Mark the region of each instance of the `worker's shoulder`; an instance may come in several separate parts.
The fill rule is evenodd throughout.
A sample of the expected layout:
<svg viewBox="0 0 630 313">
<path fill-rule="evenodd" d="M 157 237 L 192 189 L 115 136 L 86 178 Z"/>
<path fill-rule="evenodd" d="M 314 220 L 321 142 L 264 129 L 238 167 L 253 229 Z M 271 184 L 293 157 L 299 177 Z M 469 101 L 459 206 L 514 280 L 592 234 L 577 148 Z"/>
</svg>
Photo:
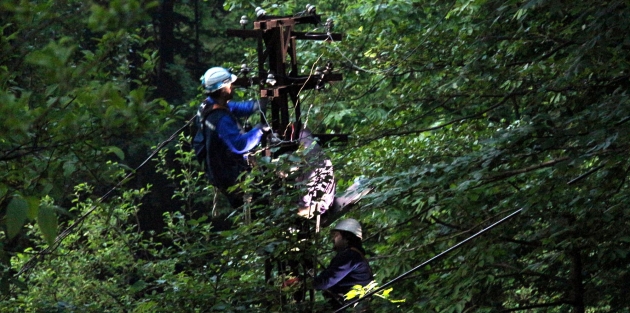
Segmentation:
<svg viewBox="0 0 630 313">
<path fill-rule="evenodd" d="M 361 251 L 360 253 L 360 250 L 356 248 L 347 248 L 345 249 L 339 253 L 339 256 L 344 258 L 361 260 L 363 259 L 363 255 Z"/>
<path fill-rule="evenodd" d="M 236 122 L 237 120 L 235 116 L 231 113 L 229 109 L 221 108 L 216 108 L 209 112 L 206 118 L 206 119 L 210 121 L 214 124 L 218 124 L 219 121 L 222 121 L 226 119 L 231 122 Z"/>
</svg>

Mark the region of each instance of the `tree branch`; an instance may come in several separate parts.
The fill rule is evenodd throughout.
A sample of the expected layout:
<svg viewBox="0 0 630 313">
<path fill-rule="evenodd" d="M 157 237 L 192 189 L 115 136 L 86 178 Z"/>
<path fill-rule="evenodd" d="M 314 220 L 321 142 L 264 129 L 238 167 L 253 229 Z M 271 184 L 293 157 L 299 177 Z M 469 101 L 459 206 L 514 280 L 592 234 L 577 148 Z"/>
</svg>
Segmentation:
<svg viewBox="0 0 630 313">
<path fill-rule="evenodd" d="M 516 308 L 508 309 L 501 311 L 502 312 L 513 312 L 527 310 L 537 308 L 541 308 L 559 306 L 565 304 L 571 304 L 570 302 L 566 301 L 558 301 L 556 302 L 547 303 L 539 304 L 535 304 Z"/>
<path fill-rule="evenodd" d="M 562 158 L 552 160 L 538 164 L 516 170 L 500 173 L 487 179 L 485 183 L 501 180 L 507 178 L 517 175 L 533 171 L 544 168 L 551 167 L 557 164 L 568 160 L 570 157 L 560 157 Z"/>
<path fill-rule="evenodd" d="M 491 264 L 491 266 L 508 269 L 509 270 L 515 271 L 515 273 L 504 276 L 532 276 L 545 278 L 554 281 L 556 281 L 564 283 L 568 283 L 569 281 L 560 277 L 555 276 L 541 273 L 539 273 L 532 271 L 524 271 L 521 269 L 511 265 L 504 263 L 493 263 L 495 264 Z"/>
<path fill-rule="evenodd" d="M 389 137 L 393 137 L 410 135 L 422 133 L 424 132 L 437 130 L 453 124 L 480 116 L 501 106 L 510 98 L 521 93 L 512 93 L 508 95 L 505 95 L 503 100 L 496 104 L 482 111 L 459 118 L 454 119 L 445 123 L 436 126 L 420 129 L 401 132 L 392 132 L 381 134 L 377 137 L 367 139 L 364 144 L 377 140 L 383 139 Z"/>
</svg>

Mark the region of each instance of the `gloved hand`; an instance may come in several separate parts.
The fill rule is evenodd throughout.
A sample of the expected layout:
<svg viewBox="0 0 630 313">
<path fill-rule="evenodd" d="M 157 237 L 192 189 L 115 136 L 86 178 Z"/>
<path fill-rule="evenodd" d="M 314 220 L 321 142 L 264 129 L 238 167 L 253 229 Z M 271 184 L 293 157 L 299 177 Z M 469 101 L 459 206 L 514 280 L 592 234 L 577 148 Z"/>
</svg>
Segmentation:
<svg viewBox="0 0 630 313">
<path fill-rule="evenodd" d="M 283 288 L 289 287 L 294 285 L 298 283 L 299 283 L 299 278 L 295 277 L 293 278 L 291 278 L 283 282 L 282 287 Z"/>
<path fill-rule="evenodd" d="M 278 144 L 282 142 L 282 140 L 277 133 L 273 133 L 271 137 L 271 139 L 270 141 L 272 145 L 274 145 Z"/>
<path fill-rule="evenodd" d="M 264 132 L 266 132 L 270 131 L 270 129 L 269 125 L 263 123 L 259 123 L 255 125 L 254 128 L 256 128 L 260 129 Z"/>
</svg>

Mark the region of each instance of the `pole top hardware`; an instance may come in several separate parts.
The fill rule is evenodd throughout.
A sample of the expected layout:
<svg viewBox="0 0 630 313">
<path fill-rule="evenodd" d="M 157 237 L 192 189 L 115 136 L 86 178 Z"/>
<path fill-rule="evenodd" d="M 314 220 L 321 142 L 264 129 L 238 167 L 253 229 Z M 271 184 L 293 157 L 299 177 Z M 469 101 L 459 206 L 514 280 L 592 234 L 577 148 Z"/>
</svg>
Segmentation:
<svg viewBox="0 0 630 313">
<path fill-rule="evenodd" d="M 253 21 L 253 29 L 244 29 L 248 22 L 247 16 L 243 16 L 239 22 L 242 29 L 228 29 L 226 35 L 245 39 L 250 38 L 257 40 L 258 65 L 252 70 L 247 66 L 241 67 L 240 76 L 231 85 L 242 87 L 258 86 L 261 97 L 270 99 L 267 108 L 271 108 L 271 129 L 280 134 L 287 134 L 286 129 L 294 124 L 298 133 L 302 129 L 299 93 L 305 90 L 325 90 L 327 83 L 343 80 L 342 74 L 333 72 L 333 66 L 330 62 L 320 69 L 318 74 L 298 75 L 299 71 L 297 56 L 297 40 L 342 41 L 342 34 L 332 33 L 332 19 L 328 19 L 326 24 L 322 24 L 322 17 L 316 13 L 316 6 L 309 4 L 305 10 L 295 15 L 287 16 L 270 16 L 261 6 L 255 9 L 256 17 Z M 299 24 L 310 24 L 325 28 L 325 32 L 299 32 L 294 29 Z M 347 137 L 339 137 L 338 141 L 347 141 Z M 290 135 L 285 135 L 284 140 L 291 141 Z M 293 105 L 289 105 L 289 101 L 293 101 Z"/>
</svg>

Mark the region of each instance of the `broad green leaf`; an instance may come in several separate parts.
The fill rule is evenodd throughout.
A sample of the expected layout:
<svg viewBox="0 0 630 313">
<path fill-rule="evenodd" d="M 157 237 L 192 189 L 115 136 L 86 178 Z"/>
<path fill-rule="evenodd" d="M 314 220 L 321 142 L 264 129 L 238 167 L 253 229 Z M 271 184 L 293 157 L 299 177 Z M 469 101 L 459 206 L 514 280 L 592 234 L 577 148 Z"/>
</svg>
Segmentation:
<svg viewBox="0 0 630 313">
<path fill-rule="evenodd" d="M 124 160 L 125 156 L 123 151 L 119 148 L 115 146 L 109 146 L 105 148 L 108 154 L 109 153 L 114 153 L 119 159 Z"/>
<path fill-rule="evenodd" d="M 58 227 L 58 220 L 56 215 L 54 211 L 54 207 L 47 204 L 43 204 L 39 209 L 37 217 L 37 223 L 45 239 L 49 245 L 53 244 L 57 235 Z"/>
<path fill-rule="evenodd" d="M 68 177 L 76 171 L 75 161 L 68 161 L 63 164 L 64 176 L 67 177 Z"/>
<path fill-rule="evenodd" d="M 27 218 L 28 210 L 29 209 L 27 201 L 19 195 L 15 195 L 8 204 L 6 216 L 7 236 L 10 240 L 17 235 L 23 226 Z"/>
<path fill-rule="evenodd" d="M 389 288 L 387 289 L 382 291 L 383 296 L 388 297 L 391 292 L 392 290 L 393 292 L 393 288 Z"/>
<path fill-rule="evenodd" d="M 0 183 L 0 199 L 4 198 L 7 193 L 8 189 L 6 185 Z"/>
<path fill-rule="evenodd" d="M 39 198 L 35 197 L 25 197 L 24 201 L 25 200 L 28 206 L 27 214 L 27 218 L 33 220 L 37 218 L 41 200 Z"/>
<path fill-rule="evenodd" d="M 351 290 L 347 293 L 345 295 L 345 299 L 347 300 L 352 299 L 356 297 L 360 294 L 359 291 L 352 289 L 354 290 Z"/>
</svg>

